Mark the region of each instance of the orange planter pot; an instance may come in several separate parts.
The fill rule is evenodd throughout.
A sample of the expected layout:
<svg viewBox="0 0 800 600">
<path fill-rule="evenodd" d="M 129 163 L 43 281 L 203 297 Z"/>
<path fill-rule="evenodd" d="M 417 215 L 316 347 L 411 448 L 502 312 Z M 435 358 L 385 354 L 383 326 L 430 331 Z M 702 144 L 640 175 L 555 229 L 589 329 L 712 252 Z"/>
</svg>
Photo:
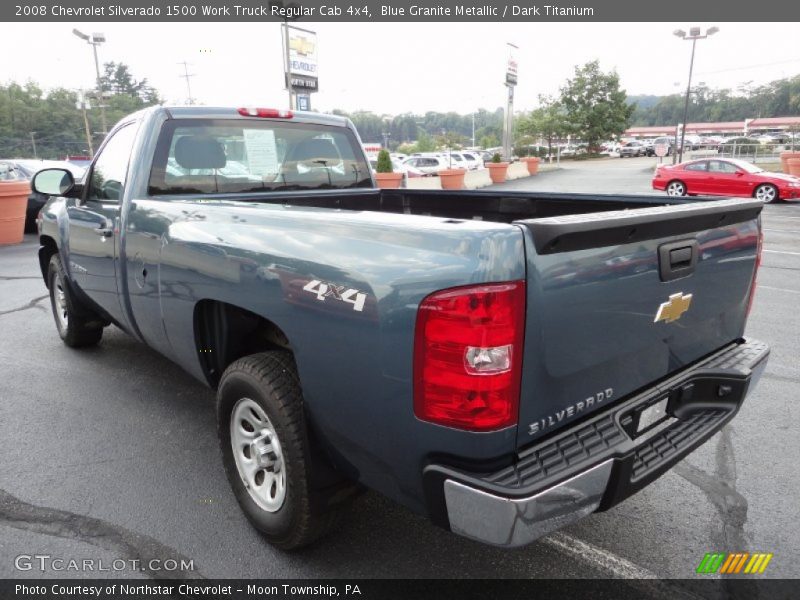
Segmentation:
<svg viewBox="0 0 800 600">
<path fill-rule="evenodd" d="M 464 189 L 464 182 L 466 171 L 462 169 L 447 169 L 438 172 L 442 189 L 459 190 Z"/>
<path fill-rule="evenodd" d="M 540 162 L 540 158 L 536 157 L 528 157 L 520 159 L 525 162 L 528 170 L 529 175 L 533 175 L 537 174 Z"/>
<path fill-rule="evenodd" d="M 0 181 L 0 245 L 15 244 L 22 242 L 24 234 L 24 227 L 28 196 L 31 192 L 30 182 L 26 181 Z"/>
<path fill-rule="evenodd" d="M 794 158 L 788 158 L 787 160 L 788 174 L 800 177 L 800 156 Z"/>
<path fill-rule="evenodd" d="M 796 151 L 792 152 L 784 152 L 780 153 L 780 157 L 782 168 L 783 173 L 789 173 L 788 160 L 794 158 L 800 158 L 800 151 Z"/>
<path fill-rule="evenodd" d="M 489 174 L 491 179 L 493 183 L 502 183 L 506 181 L 507 170 L 509 165 L 509 162 L 502 162 L 498 163 L 487 163 L 487 167 L 489 170 Z"/>
<path fill-rule="evenodd" d="M 396 189 L 401 187 L 403 177 L 403 173 L 376 173 L 375 178 L 377 186 L 382 189 Z"/>
</svg>

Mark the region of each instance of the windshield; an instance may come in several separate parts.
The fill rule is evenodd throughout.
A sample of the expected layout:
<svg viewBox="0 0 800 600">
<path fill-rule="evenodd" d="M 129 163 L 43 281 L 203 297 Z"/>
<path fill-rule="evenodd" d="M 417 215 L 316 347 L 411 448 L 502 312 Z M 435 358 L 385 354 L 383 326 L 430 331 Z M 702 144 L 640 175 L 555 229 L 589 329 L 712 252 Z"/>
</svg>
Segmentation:
<svg viewBox="0 0 800 600">
<path fill-rule="evenodd" d="M 336 189 L 372 186 L 369 166 L 353 133 L 342 127 L 267 120 L 239 120 L 182 119 L 167 121 L 162 128 L 150 177 L 149 194 L 199 194 L 294 190 Z"/>
</svg>

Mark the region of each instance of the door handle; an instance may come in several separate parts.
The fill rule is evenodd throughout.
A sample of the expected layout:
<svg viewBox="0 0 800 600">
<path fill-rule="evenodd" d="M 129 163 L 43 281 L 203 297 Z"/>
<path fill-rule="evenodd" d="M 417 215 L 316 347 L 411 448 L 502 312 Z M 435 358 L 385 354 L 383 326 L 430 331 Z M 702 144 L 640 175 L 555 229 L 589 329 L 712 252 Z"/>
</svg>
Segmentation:
<svg viewBox="0 0 800 600">
<path fill-rule="evenodd" d="M 113 227 L 99 227 L 94 229 L 94 232 L 98 235 L 105 238 L 113 236 Z"/>
</svg>

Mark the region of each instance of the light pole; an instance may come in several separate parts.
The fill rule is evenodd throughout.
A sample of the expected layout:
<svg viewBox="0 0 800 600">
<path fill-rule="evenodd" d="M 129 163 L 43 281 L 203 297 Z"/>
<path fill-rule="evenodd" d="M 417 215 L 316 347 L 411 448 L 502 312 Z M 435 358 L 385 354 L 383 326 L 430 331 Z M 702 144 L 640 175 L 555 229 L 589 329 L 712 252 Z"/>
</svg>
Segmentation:
<svg viewBox="0 0 800 600">
<path fill-rule="evenodd" d="M 101 80 L 97 47 L 106 41 L 104 33 L 93 33 L 90 35 L 83 33 L 77 29 L 73 29 L 73 34 L 82 39 L 92 46 L 94 58 L 96 74 L 96 82 L 98 101 L 101 113 L 101 123 L 104 135 L 108 132 L 105 114 L 102 98 Z"/>
<path fill-rule="evenodd" d="M 689 77 L 687 87 L 681 133 L 678 162 L 682 162 L 682 158 L 686 127 L 687 123 L 690 92 L 696 43 L 697 39 L 704 39 L 718 32 L 719 28 L 715 26 L 706 29 L 705 34 L 700 33 L 702 32 L 701 27 L 691 27 L 688 34 L 679 28 L 672 33 L 683 40 L 692 40 L 692 49 L 690 62 Z"/>
</svg>

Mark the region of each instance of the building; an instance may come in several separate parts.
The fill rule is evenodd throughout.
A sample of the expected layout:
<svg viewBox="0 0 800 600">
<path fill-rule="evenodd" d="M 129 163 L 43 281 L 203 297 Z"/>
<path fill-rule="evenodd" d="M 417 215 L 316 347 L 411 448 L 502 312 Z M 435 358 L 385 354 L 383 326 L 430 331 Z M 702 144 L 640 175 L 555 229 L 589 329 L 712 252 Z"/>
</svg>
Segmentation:
<svg viewBox="0 0 800 600">
<path fill-rule="evenodd" d="M 746 119 L 739 121 L 711 123 L 688 123 L 686 127 L 686 133 L 692 135 L 741 136 L 786 131 L 800 131 L 800 115 L 791 117 L 777 117 Z M 632 127 L 625 131 L 624 137 L 649 138 L 674 135 L 679 132 L 679 125 L 666 126 Z"/>
</svg>

